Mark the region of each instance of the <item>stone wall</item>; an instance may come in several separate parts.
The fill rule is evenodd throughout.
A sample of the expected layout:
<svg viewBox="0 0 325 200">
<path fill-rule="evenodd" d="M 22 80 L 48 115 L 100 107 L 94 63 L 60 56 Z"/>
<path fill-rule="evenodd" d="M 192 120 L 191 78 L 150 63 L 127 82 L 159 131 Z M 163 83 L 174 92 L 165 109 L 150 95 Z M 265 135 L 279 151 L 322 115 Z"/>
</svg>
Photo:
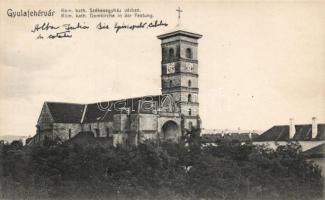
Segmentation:
<svg viewBox="0 0 325 200">
<path fill-rule="evenodd" d="M 192 88 L 198 88 L 198 79 L 196 75 L 191 74 L 187 73 L 183 73 L 183 74 L 164 76 L 162 78 L 162 88 L 164 89 L 168 89 L 176 87 L 187 87 L 194 89 Z M 188 82 L 190 80 L 191 80 L 191 84 L 190 87 L 189 87 Z M 181 66 L 185 68 L 185 63 L 183 63 L 184 66 Z M 182 88 L 184 89 L 186 88 Z"/>
<path fill-rule="evenodd" d="M 155 131 L 157 132 L 158 123 L 157 121 L 158 115 L 152 114 L 139 114 L 139 130 L 142 131 Z"/>
<path fill-rule="evenodd" d="M 46 104 L 47 103 L 44 103 L 38 120 L 37 122 L 37 126 L 38 126 L 40 131 L 49 130 L 49 129 L 52 130 L 53 120 L 48 108 Z"/>
<path fill-rule="evenodd" d="M 199 106 L 198 104 L 188 103 L 190 104 L 182 103 L 180 105 L 181 109 L 181 113 L 185 115 L 185 116 L 195 116 L 199 115 Z M 191 109 L 191 115 L 189 113 L 189 109 Z"/>
<path fill-rule="evenodd" d="M 64 141 L 68 140 L 68 139 L 73 137 L 78 134 L 78 133 L 82 131 L 82 129 L 81 124 L 75 123 L 53 123 L 53 133 L 54 137 L 58 137 L 62 140 Z"/>
<path fill-rule="evenodd" d="M 171 88 L 179 86 L 181 86 L 181 79 L 177 76 L 163 76 L 162 79 L 162 88 Z"/>
<path fill-rule="evenodd" d="M 139 124 L 139 142 L 147 140 L 156 140 L 158 136 L 158 115 L 152 114 L 141 114 L 138 116 Z"/>
<path fill-rule="evenodd" d="M 54 139 L 54 138 L 53 130 L 51 129 L 47 129 L 45 130 L 40 130 L 39 134 L 40 132 L 40 134 L 37 138 L 41 140 L 42 142 L 46 137 L 50 139 Z"/>
<path fill-rule="evenodd" d="M 198 88 L 198 78 L 194 76 L 186 74 L 182 74 L 181 81 L 181 82 L 180 86 L 192 88 Z M 191 84 L 189 87 L 188 83 L 190 79 L 191 83 Z"/>
<path fill-rule="evenodd" d="M 111 136 L 115 133 L 114 132 L 113 122 L 95 122 L 93 123 L 86 123 L 82 125 L 83 132 L 84 131 L 91 131 L 93 132 L 95 137 L 113 137 Z"/>
<path fill-rule="evenodd" d="M 139 118 L 138 116 L 140 115 L 136 114 L 133 114 L 129 116 L 130 124 L 130 132 L 136 133 L 137 131 L 138 133 L 139 127 Z"/>
<path fill-rule="evenodd" d="M 197 126 L 197 118 L 195 117 L 190 117 L 192 118 L 186 117 L 184 119 L 184 128 L 188 130 L 191 130 L 191 128 L 196 128 Z"/>
<path fill-rule="evenodd" d="M 116 133 L 128 132 L 130 129 L 129 116 L 126 114 L 115 114 L 113 118 L 114 118 L 113 124 L 114 132 L 114 133 L 118 134 Z"/>
</svg>

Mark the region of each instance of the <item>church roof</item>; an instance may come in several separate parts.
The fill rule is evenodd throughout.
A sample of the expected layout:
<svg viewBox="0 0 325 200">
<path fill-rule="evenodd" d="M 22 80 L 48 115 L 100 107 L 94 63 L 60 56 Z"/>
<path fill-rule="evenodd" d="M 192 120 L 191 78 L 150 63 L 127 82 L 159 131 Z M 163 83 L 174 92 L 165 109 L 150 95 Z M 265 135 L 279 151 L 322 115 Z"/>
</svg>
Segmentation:
<svg viewBox="0 0 325 200">
<path fill-rule="evenodd" d="M 114 114 L 130 114 L 143 113 L 150 114 L 155 113 L 155 109 L 152 109 L 153 104 L 161 105 L 161 102 L 165 99 L 165 95 L 156 95 L 154 96 L 149 96 L 139 97 L 117 100 L 85 104 L 62 103 L 54 102 L 46 102 L 46 103 L 53 118 L 54 122 L 59 123 L 87 123 L 107 121 L 112 121 Z M 150 102 L 150 104 L 147 103 Z"/>
<path fill-rule="evenodd" d="M 166 33 L 162 34 L 156 37 L 159 39 L 163 39 L 174 36 L 179 35 L 187 36 L 193 38 L 198 39 L 202 37 L 202 35 L 195 33 L 189 30 L 181 25 L 177 25 L 176 27 L 170 30 Z"/>
<path fill-rule="evenodd" d="M 289 140 L 289 125 L 283 125 L 281 126 L 274 126 L 256 138 L 256 141 L 285 141 Z M 308 141 L 312 140 L 312 132 L 312 125 L 310 124 L 306 124 L 304 125 L 295 125 L 295 134 L 293 138 L 293 140 L 304 141 Z M 324 140 L 325 138 L 325 124 L 318 124 L 317 127 L 317 135 L 315 139 L 313 139 L 314 140 Z"/>
<path fill-rule="evenodd" d="M 87 123 L 91 122 L 110 121 L 113 119 L 114 114 L 123 114 L 130 113 L 128 114 L 145 113 L 153 113 L 153 109 L 149 110 L 145 110 L 141 109 L 139 105 L 144 101 L 148 101 L 159 102 L 162 97 L 162 95 L 157 95 L 155 96 L 148 96 L 131 98 L 111 101 L 101 102 L 90 104 L 87 105 L 87 108 L 83 122 Z"/>
<path fill-rule="evenodd" d="M 78 123 L 80 122 L 84 107 L 85 107 L 84 104 L 61 103 L 59 102 L 46 102 L 47 105 L 52 116 L 54 121 L 58 123 Z"/>
</svg>

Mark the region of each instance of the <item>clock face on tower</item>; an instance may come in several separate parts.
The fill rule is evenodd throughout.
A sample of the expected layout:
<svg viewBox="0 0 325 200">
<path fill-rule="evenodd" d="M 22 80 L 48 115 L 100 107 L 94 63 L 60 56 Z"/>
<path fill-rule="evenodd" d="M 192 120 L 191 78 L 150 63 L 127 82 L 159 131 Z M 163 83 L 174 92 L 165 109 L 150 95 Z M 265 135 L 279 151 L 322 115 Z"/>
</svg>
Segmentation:
<svg viewBox="0 0 325 200">
<path fill-rule="evenodd" d="M 185 70 L 187 72 L 193 72 L 194 71 L 194 67 L 193 63 L 186 63 Z"/>
<path fill-rule="evenodd" d="M 167 74 L 175 73 L 175 63 L 168 63 L 167 66 Z"/>
</svg>

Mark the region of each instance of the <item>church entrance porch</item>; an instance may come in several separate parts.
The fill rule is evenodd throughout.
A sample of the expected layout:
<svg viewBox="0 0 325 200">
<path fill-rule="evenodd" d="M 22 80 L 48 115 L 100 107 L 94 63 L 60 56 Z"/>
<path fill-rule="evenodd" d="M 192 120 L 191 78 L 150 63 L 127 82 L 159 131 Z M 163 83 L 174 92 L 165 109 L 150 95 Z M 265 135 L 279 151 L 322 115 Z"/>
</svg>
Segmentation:
<svg viewBox="0 0 325 200">
<path fill-rule="evenodd" d="M 177 123 L 171 120 L 168 121 L 163 124 L 161 131 L 165 140 L 172 140 L 176 141 L 179 137 L 180 129 Z"/>
</svg>

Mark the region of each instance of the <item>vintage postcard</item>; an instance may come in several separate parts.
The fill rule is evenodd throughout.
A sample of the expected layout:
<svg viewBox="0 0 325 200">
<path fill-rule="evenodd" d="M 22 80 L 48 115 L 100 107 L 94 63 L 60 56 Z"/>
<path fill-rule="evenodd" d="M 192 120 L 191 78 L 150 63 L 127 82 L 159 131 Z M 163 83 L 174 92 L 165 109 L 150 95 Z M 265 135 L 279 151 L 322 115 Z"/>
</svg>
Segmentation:
<svg viewBox="0 0 325 200">
<path fill-rule="evenodd" d="M 51 0 L 0 0 L 0 199 L 228 199 L 323 199 L 324 185 L 325 149 L 325 1 L 178 1 L 147 0 L 99 1 L 73 0 L 67 1 Z"/>
</svg>

